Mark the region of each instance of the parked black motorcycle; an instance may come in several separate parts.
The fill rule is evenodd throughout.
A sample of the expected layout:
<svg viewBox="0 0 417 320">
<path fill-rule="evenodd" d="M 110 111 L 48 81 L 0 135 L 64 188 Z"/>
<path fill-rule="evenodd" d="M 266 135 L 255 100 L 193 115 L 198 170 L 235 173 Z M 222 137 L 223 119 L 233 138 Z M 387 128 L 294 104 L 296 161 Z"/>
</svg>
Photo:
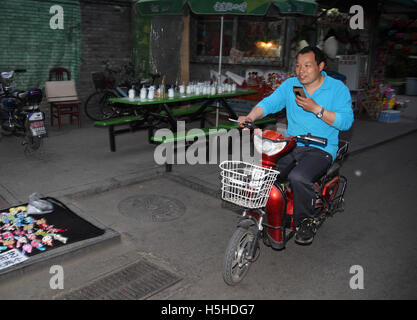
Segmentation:
<svg viewBox="0 0 417 320">
<path fill-rule="evenodd" d="M 14 74 L 21 72 L 26 72 L 26 70 L 12 70 L 14 71 L 2 72 L 0 74 L 0 136 L 18 136 L 23 138 L 22 143 L 25 147 L 25 151 L 30 153 L 39 149 L 43 138 L 47 136 L 47 130 L 44 122 L 45 117 L 44 113 L 40 111 L 39 105 L 42 100 L 42 93 L 41 89 L 33 89 L 26 91 L 21 91 L 15 90 L 12 86 Z"/>
</svg>

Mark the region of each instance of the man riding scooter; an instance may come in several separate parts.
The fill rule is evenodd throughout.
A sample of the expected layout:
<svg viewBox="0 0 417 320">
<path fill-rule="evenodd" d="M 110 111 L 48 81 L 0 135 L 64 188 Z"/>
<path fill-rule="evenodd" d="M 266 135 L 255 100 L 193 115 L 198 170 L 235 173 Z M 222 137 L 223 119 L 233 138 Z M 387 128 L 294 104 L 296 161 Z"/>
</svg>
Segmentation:
<svg viewBox="0 0 417 320">
<path fill-rule="evenodd" d="M 299 51 L 296 57 L 296 77 L 287 79 L 278 89 L 258 103 L 247 116 L 239 116 L 238 121 L 242 124 L 246 122 L 253 122 L 269 114 L 278 112 L 285 108 L 287 117 L 288 125 L 286 136 L 304 135 L 310 133 L 314 136 L 318 136 L 329 139 L 327 145 L 323 146 L 308 145 L 298 142 L 296 147 L 288 154 L 278 160 L 276 164 L 276 169 L 281 172 L 286 172 L 294 195 L 294 209 L 293 220 L 296 231 L 295 242 L 304 245 L 311 244 L 317 230 L 314 218 L 315 193 L 314 182 L 324 174 L 337 156 L 339 131 L 349 130 L 353 122 L 353 114 L 349 89 L 340 81 L 330 77 L 323 70 L 326 64 L 326 57 L 320 49 L 308 46 Z"/>
</svg>

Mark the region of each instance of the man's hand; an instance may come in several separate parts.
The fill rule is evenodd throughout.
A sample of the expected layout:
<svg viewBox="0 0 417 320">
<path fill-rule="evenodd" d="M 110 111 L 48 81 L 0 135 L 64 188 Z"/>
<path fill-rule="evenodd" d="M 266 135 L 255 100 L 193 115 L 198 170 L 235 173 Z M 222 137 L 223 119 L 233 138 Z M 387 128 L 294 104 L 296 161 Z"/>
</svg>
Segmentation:
<svg viewBox="0 0 417 320">
<path fill-rule="evenodd" d="M 321 106 L 320 106 L 311 98 L 305 98 L 297 95 L 296 98 L 296 103 L 306 111 L 309 112 L 316 114 L 321 111 Z"/>
<path fill-rule="evenodd" d="M 247 122 L 253 122 L 263 117 L 264 113 L 263 109 L 261 107 L 255 106 L 247 116 L 239 116 L 238 119 L 239 122 L 241 127 L 243 128 L 244 127 L 242 124 L 242 123 Z"/>
<path fill-rule="evenodd" d="M 238 118 L 239 124 L 241 128 L 244 128 L 243 123 L 248 122 L 253 122 L 253 120 L 249 115 L 247 116 L 239 116 Z M 247 129 L 246 127 L 245 129 Z"/>
<path fill-rule="evenodd" d="M 311 112 L 315 115 L 321 111 L 322 107 L 315 102 L 312 98 L 305 98 L 298 96 L 296 96 L 296 103 L 306 111 Z M 324 109 L 323 115 L 321 119 L 321 120 L 330 125 L 332 125 L 334 122 L 336 115 L 334 112 Z"/>
</svg>

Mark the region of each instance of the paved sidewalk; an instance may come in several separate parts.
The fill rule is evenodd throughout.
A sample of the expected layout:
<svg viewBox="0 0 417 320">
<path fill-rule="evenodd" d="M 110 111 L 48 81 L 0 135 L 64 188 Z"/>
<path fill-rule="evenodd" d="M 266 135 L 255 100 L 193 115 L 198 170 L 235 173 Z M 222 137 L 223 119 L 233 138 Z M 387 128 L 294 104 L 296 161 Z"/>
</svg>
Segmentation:
<svg viewBox="0 0 417 320">
<path fill-rule="evenodd" d="M 65 123 L 63 129 L 59 130 L 55 127 L 50 129 L 50 136 L 46 139 L 41 154 L 29 158 L 24 155 L 19 139 L 14 137 L 4 137 L 0 143 L 0 202 L 12 204 L 24 202 L 31 193 L 36 192 L 50 196 L 58 196 L 92 190 L 96 192 L 117 186 L 122 183 L 142 176 L 163 174 L 165 168 L 156 164 L 153 157 L 155 146 L 147 143 L 147 131 L 141 131 L 116 137 L 117 151 L 113 153 L 109 151 L 108 133 L 106 129 L 93 127 L 91 122 L 86 119 L 80 129 Z M 351 140 L 350 152 L 355 153 L 411 132 L 417 129 L 417 98 L 411 97 L 412 101 L 403 114 L 400 122 L 388 124 L 370 120 L 355 120 L 353 127 L 349 132 L 342 133 L 341 137 Z M 180 168 L 198 176 L 200 169 L 188 165 L 174 165 L 175 172 Z"/>
<path fill-rule="evenodd" d="M 61 263 L 73 271 L 68 272 L 68 285 L 74 288 L 100 275 L 132 262 L 136 257 L 144 257 L 168 268 L 174 265 L 173 271 L 184 276 L 184 272 L 191 274 L 181 286 L 192 286 L 194 268 L 199 264 L 210 263 L 198 260 L 198 252 L 188 265 L 182 259 L 182 255 L 167 261 L 168 252 L 181 246 L 179 242 L 184 234 L 188 235 L 194 225 L 207 230 L 217 230 L 222 242 L 215 248 L 208 244 L 202 244 L 201 250 L 217 257 L 226 245 L 230 230 L 225 230 L 221 219 L 207 220 L 207 215 L 211 217 L 221 217 L 224 213 L 219 200 L 215 196 L 219 190 L 218 165 L 174 165 L 172 174 L 165 174 L 165 167 L 156 165 L 153 156 L 155 146 L 147 144 L 147 131 L 142 131 L 116 137 L 117 152 L 110 152 L 107 129 L 96 128 L 86 119 L 80 129 L 65 122 L 62 129 L 52 128 L 41 154 L 30 158 L 25 156 L 17 138 L 4 137 L 0 143 L 0 208 L 27 202 L 28 196 L 34 192 L 68 201 L 85 214 L 120 233 L 121 237 L 119 241 L 94 251 L 87 251 L 74 256 Z M 167 194 L 171 192 L 178 193 L 177 197 L 187 203 L 189 197 L 193 205 L 187 206 L 194 218 L 187 220 L 189 227 L 185 224 L 175 229 L 166 227 L 146 230 L 143 225 L 136 226 L 131 219 L 121 217 L 116 213 L 119 201 L 134 194 L 145 194 L 152 191 Z M 364 151 L 374 146 L 417 130 L 417 97 L 410 97 L 412 101 L 402 115 L 401 122 L 389 124 L 365 120 L 356 120 L 351 131 L 343 135 L 351 140 L 350 152 L 355 153 Z M 28 299 L 32 298 L 51 299 L 51 293 L 49 289 L 37 290 L 40 284 L 48 283 L 50 275 L 46 270 L 41 270 L 23 274 L 21 279 L 14 278 L 0 286 L 0 298 L 7 288 L 13 288 L 14 292 L 10 297 Z M 158 241 L 166 240 L 164 234 L 174 235 L 168 246 L 164 248 Z M 191 187 L 194 201 L 183 189 L 187 187 Z M 25 292 L 25 283 L 32 283 L 34 288 Z M 155 298 L 168 298 L 169 290 Z M 180 248 L 180 252 L 187 253 L 187 245 Z M 192 233 L 189 241 L 193 241 L 192 236 L 198 239 L 200 235 Z M 185 265 L 182 270 L 177 270 L 182 261 Z M 207 239 L 214 238 L 217 234 L 210 234 Z M 230 218 L 228 224 L 232 225 L 233 216 Z"/>
</svg>

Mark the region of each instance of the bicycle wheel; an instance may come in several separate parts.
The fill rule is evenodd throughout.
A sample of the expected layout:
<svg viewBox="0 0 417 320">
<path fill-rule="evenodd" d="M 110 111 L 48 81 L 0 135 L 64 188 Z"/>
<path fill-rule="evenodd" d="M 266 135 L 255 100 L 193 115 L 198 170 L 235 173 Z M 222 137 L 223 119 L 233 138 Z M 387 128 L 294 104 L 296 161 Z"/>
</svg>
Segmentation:
<svg viewBox="0 0 417 320">
<path fill-rule="evenodd" d="M 259 254 L 259 248 L 257 248 L 256 254 L 256 258 L 249 257 L 249 252 L 252 245 L 253 241 L 257 241 L 256 237 L 253 231 L 250 229 L 239 227 L 235 232 L 230 240 L 225 253 L 223 276 L 225 283 L 231 286 L 238 284 L 246 275 L 252 262 L 257 259 L 257 257 Z"/>
<path fill-rule="evenodd" d="M 117 97 L 117 95 L 110 91 L 104 91 L 102 92 L 96 92 L 90 95 L 85 104 L 85 112 L 88 118 L 95 121 L 105 120 L 115 116 L 117 114 L 116 109 L 116 104 L 108 101 L 108 99 Z"/>
</svg>

